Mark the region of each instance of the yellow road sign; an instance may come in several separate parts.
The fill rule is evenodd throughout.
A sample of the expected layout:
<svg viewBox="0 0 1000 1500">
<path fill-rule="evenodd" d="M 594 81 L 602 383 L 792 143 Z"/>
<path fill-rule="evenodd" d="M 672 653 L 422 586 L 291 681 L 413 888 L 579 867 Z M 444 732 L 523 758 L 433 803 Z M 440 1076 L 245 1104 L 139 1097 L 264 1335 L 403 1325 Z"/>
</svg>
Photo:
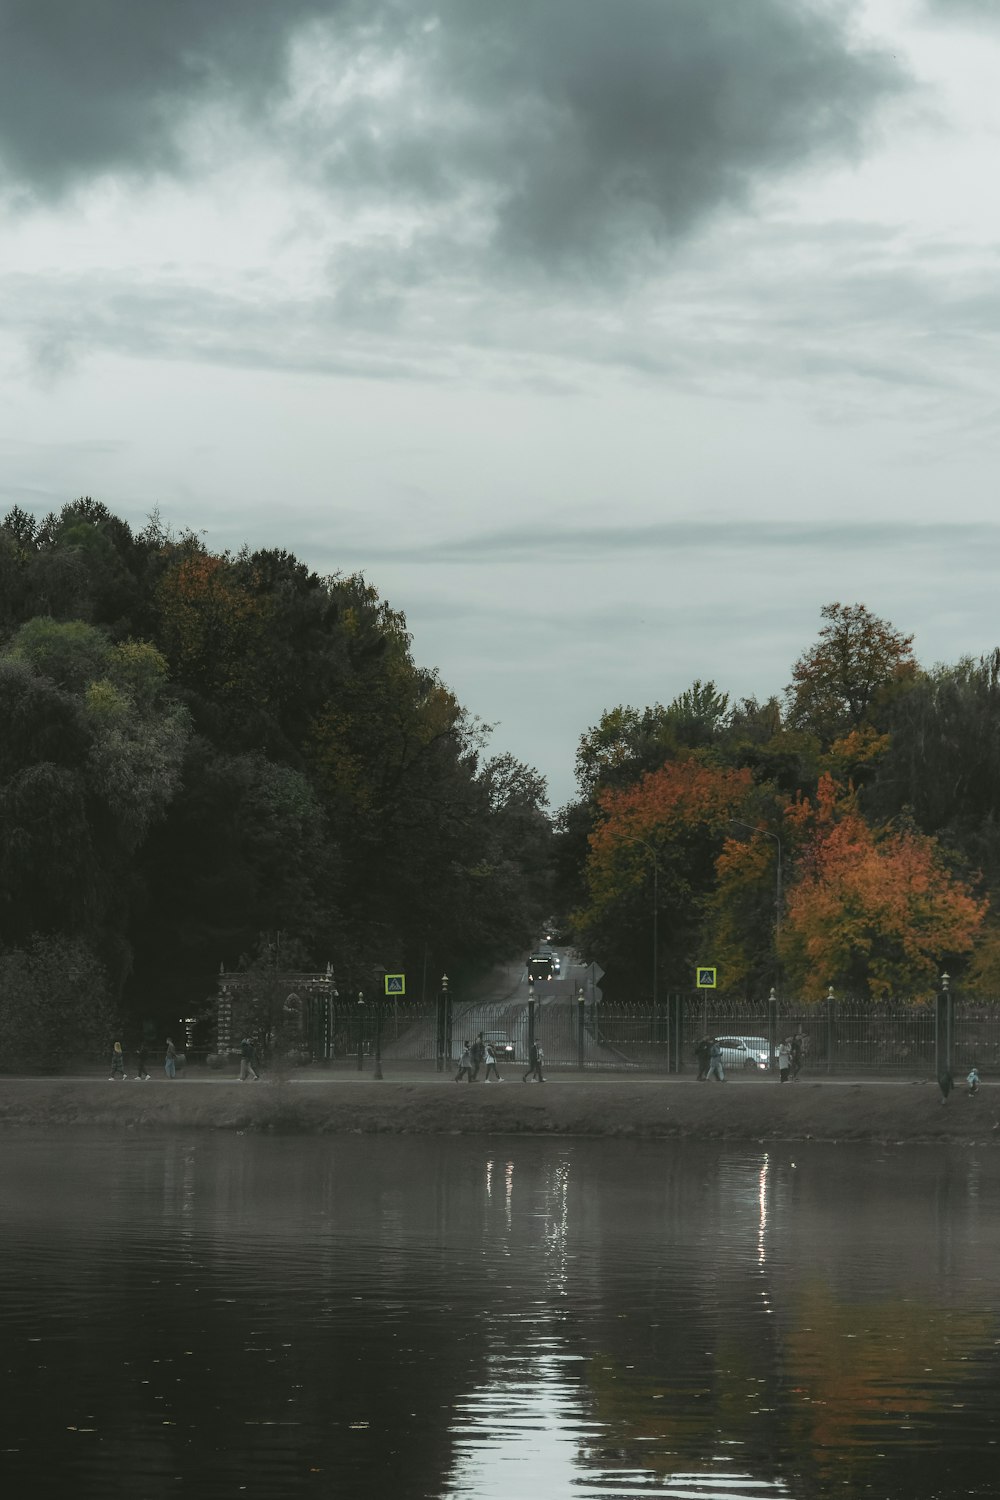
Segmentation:
<svg viewBox="0 0 1000 1500">
<path fill-rule="evenodd" d="M 717 986 L 717 968 L 709 966 L 698 966 L 696 972 L 696 986 L 700 989 L 715 989 Z"/>
</svg>

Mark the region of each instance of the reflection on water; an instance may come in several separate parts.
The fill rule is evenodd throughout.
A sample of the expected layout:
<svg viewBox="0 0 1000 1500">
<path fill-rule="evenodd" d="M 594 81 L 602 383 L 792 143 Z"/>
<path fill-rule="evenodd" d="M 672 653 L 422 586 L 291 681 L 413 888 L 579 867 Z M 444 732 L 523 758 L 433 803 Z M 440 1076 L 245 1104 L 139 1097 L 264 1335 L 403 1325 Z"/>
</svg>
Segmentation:
<svg viewBox="0 0 1000 1500">
<path fill-rule="evenodd" d="M 796 1146 L 737 1150 L 693 1145 L 459 1139 L 294 1139 L 6 1135 L 0 1159 L 1 1472 L 5 1495 L 130 1496 L 399 1497 L 555 1500 L 631 1496 L 800 1497 L 866 1493 L 895 1500 L 998 1494 L 1000 1159 L 988 1146 L 967 1151 Z"/>
</svg>

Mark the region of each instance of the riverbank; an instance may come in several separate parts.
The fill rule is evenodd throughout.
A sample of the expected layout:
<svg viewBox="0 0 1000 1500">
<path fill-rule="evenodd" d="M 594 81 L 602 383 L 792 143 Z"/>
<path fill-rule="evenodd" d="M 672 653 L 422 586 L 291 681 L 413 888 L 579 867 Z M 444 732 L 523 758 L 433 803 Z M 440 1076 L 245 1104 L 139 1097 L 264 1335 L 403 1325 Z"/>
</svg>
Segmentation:
<svg viewBox="0 0 1000 1500">
<path fill-rule="evenodd" d="M 106 1078 L 0 1078 L 0 1129 L 107 1128 L 138 1131 L 172 1129 L 319 1134 L 351 1133 L 549 1135 L 659 1139 L 874 1141 L 890 1143 L 1000 1142 L 1000 1091 L 989 1085 L 970 1098 L 961 1085 L 942 1108 L 938 1086 L 928 1082 L 809 1080 L 783 1086 L 773 1080 L 736 1078 L 722 1085 L 688 1079 L 552 1077 L 544 1085 L 522 1084 L 518 1075 L 499 1085 L 455 1085 L 448 1076 L 376 1081 L 368 1076 L 341 1075 L 239 1084 L 230 1079 L 194 1075 L 174 1081 L 109 1083 Z"/>
</svg>

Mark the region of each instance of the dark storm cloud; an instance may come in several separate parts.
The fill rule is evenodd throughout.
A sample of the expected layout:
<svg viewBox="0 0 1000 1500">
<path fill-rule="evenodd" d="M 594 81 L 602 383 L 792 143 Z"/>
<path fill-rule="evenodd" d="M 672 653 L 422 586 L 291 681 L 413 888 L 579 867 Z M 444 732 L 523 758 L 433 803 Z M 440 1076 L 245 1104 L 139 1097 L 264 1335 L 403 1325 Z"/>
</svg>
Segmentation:
<svg viewBox="0 0 1000 1500">
<path fill-rule="evenodd" d="M 848 1 L 756 0 L 754 4 L 707 4 L 702 0 L 506 0 L 498 5 L 439 0 L 198 0 L 0 0 L 0 156 L 12 176 L 45 193 L 106 170 L 183 170 L 178 130 L 200 104 L 227 102 L 297 156 L 296 169 L 318 173 L 331 187 L 451 215 L 509 260 L 590 270 L 635 257 L 683 233 L 719 205 L 743 203 L 760 179 L 827 153 L 857 152 L 877 104 L 903 85 L 898 67 L 888 55 L 852 42 Z M 288 48 L 308 22 L 325 23 L 312 52 L 324 69 L 295 104 L 295 126 L 272 111 L 288 86 Z"/>
<path fill-rule="evenodd" d="M 626 259 L 682 233 L 719 204 L 742 203 L 760 177 L 802 163 L 818 153 L 859 150 L 874 106 L 902 82 L 889 56 L 849 46 L 845 5 L 813 6 L 794 0 L 758 0 L 754 5 L 712 5 L 700 0 L 506 0 L 502 6 L 469 6 L 462 0 L 442 0 L 440 26 L 428 31 L 414 17 L 399 39 L 415 68 L 425 108 L 387 120 L 372 153 L 341 147 L 336 168 L 381 173 L 401 192 L 422 181 L 428 192 L 483 192 L 494 214 L 496 248 L 545 264 L 571 261 L 586 269 L 613 250 Z M 355 141 L 371 140 L 377 109 L 370 104 L 355 125 Z M 413 5 L 403 4 L 392 14 L 413 17 Z"/>
<path fill-rule="evenodd" d="M 58 191 L 77 180 L 103 171 L 177 169 L 180 165 L 175 129 L 191 105 L 220 97 L 262 102 L 284 81 L 287 41 L 297 25 L 338 9 L 333 0 L 106 0 L 0 0 L 0 155 L 9 173 L 42 193 Z"/>
</svg>

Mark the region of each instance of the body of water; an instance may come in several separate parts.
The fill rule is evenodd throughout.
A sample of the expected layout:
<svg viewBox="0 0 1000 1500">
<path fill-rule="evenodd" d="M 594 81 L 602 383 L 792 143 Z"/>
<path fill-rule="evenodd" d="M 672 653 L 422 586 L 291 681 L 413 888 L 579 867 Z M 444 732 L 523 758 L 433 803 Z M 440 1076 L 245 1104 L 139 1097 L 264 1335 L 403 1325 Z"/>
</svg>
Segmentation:
<svg viewBox="0 0 1000 1500">
<path fill-rule="evenodd" d="M 728 1497 L 862 1495 L 904 1500 L 1000 1495 L 1000 1153 L 987 1148 L 759 1147 L 485 1138 L 290 1138 L 8 1133 L 0 1153 L 0 1491 L 6 1497 L 215 1497 L 479 1500 L 602 1500 L 625 1496 Z"/>
</svg>

